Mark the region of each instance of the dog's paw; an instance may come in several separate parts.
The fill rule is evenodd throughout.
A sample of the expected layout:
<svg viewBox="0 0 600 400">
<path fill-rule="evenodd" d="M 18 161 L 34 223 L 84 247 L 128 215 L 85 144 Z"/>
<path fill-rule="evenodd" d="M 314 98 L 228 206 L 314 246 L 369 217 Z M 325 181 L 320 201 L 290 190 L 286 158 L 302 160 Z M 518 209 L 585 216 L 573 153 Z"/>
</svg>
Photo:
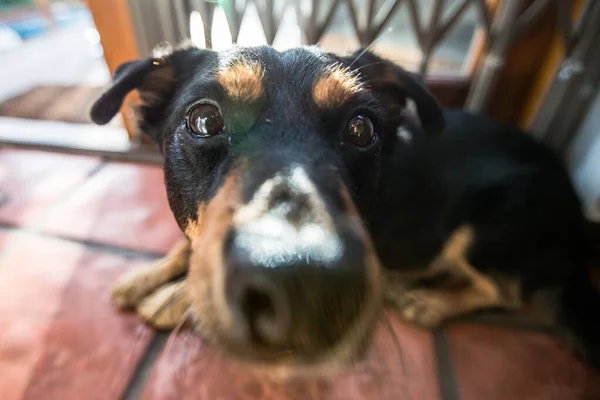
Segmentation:
<svg viewBox="0 0 600 400">
<path fill-rule="evenodd" d="M 453 313 L 448 300 L 444 294 L 433 290 L 419 289 L 408 290 L 394 299 L 394 303 L 399 309 L 402 316 L 407 320 L 424 327 L 430 328 L 434 328 L 442 324 L 447 318 L 451 317 Z"/>
<path fill-rule="evenodd" d="M 173 328 L 182 322 L 190 304 L 187 288 L 187 281 L 183 281 L 170 283 L 161 287 L 143 299 L 137 306 L 137 314 L 148 323 L 156 328 L 163 329 L 169 329 Z"/>
<path fill-rule="evenodd" d="M 149 294 L 153 291 L 156 287 L 153 277 L 154 272 L 152 266 L 146 266 L 130 270 L 119 278 L 112 288 L 111 297 L 113 303 L 121 308 L 131 308 L 136 306 Z"/>
</svg>

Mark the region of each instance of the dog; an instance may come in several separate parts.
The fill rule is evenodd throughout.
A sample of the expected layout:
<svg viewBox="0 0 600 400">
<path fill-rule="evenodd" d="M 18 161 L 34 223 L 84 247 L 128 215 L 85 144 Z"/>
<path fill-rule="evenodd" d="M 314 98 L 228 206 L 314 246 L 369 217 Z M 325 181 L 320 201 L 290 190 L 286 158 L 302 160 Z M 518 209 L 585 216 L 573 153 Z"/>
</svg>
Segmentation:
<svg viewBox="0 0 600 400">
<path fill-rule="evenodd" d="M 361 356 L 383 303 L 393 304 L 404 319 L 425 327 L 437 327 L 455 317 L 493 308 L 523 313 L 558 330 L 583 360 L 600 367 L 600 322 L 593 316 L 600 307 L 600 298 L 590 279 L 590 249 L 580 202 L 558 156 L 519 130 L 458 110 L 442 110 L 420 77 L 364 49 L 344 57 L 307 46 L 279 52 L 269 47 L 237 47 L 221 52 L 188 47 L 122 64 L 114 73 L 114 82 L 92 107 L 91 118 L 98 124 L 108 123 L 117 113 L 129 92 L 137 90 L 141 100 L 140 127 L 159 147 L 164 157 L 164 175 L 169 204 L 185 238 L 162 261 L 124 275 L 114 287 L 113 300 L 118 306 L 134 308 L 145 320 L 162 329 L 188 319 L 201 336 L 240 361 L 281 371 L 329 371 L 346 366 Z"/>
</svg>

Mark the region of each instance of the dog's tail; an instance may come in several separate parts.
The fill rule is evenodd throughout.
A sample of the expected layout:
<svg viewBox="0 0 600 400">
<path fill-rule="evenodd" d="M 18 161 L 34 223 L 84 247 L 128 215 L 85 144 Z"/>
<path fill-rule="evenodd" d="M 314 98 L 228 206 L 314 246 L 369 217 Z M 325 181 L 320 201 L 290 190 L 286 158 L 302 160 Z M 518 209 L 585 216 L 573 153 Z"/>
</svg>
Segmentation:
<svg viewBox="0 0 600 400">
<path fill-rule="evenodd" d="M 560 299 L 559 322 L 565 327 L 577 350 L 582 359 L 593 368 L 600 370 L 600 224 L 589 223 L 587 227 L 590 239 L 589 268 L 580 270 L 562 294 Z"/>
</svg>

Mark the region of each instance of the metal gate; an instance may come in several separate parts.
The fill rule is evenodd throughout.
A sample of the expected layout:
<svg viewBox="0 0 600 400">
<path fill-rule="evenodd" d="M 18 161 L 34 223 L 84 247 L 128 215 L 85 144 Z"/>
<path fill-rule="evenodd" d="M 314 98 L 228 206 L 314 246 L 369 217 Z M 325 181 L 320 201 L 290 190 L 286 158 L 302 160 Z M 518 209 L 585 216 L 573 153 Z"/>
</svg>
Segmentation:
<svg viewBox="0 0 600 400">
<path fill-rule="evenodd" d="M 290 24 L 294 24 L 300 35 L 299 43 L 324 45 L 336 30 L 338 47 L 372 46 L 377 50 L 386 41 L 391 55 L 410 53 L 408 66 L 426 75 L 430 82 L 440 78 L 466 80 L 468 93 L 463 105 L 471 111 L 485 111 L 494 93 L 500 72 L 506 67 L 507 56 L 512 45 L 531 29 L 539 18 L 551 8 L 556 14 L 564 50 L 564 61 L 556 74 L 556 81 L 547 95 L 534 121 L 530 124 L 535 135 L 547 139 L 556 146 L 564 146 L 570 138 L 565 132 L 577 124 L 586 108 L 588 92 L 594 93 L 598 86 L 600 53 L 591 54 L 591 49 L 600 45 L 600 1 L 556 0 L 219 0 L 127 0 L 140 53 L 149 54 L 154 46 L 163 41 L 178 43 L 193 36 L 194 21 L 201 20 L 203 42 L 196 45 L 210 47 L 221 37 L 214 37 L 215 26 L 230 35 L 232 43 L 241 42 L 244 21 L 254 15 L 255 22 L 253 36 L 259 28 L 266 44 L 274 45 L 280 32 Z M 452 59 L 457 53 L 464 59 L 445 68 L 444 57 Z M 579 17 L 573 19 L 577 6 L 586 3 Z M 578 93 L 576 101 L 568 102 L 574 91 Z M 395 53 L 393 42 L 399 44 Z M 563 114 L 568 107 L 569 117 Z M 454 47 L 448 51 L 449 42 Z"/>
</svg>

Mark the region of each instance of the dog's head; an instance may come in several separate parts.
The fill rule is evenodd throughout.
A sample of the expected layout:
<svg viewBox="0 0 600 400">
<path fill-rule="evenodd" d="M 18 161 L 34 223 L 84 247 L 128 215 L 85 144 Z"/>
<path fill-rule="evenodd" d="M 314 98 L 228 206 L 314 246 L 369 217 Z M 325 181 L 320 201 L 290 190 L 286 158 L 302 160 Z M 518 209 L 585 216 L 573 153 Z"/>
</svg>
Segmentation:
<svg viewBox="0 0 600 400">
<path fill-rule="evenodd" d="M 159 145 L 165 157 L 165 178 L 169 201 L 177 221 L 193 244 L 189 281 L 196 323 L 203 334 L 237 356 L 272 365 L 330 365 L 354 359 L 375 322 L 381 295 L 380 267 L 367 231 L 363 225 L 376 201 L 382 160 L 395 147 L 405 145 L 397 133 L 400 127 L 415 136 L 437 134 L 444 128 L 441 110 L 416 76 L 365 51 L 343 58 L 310 47 L 278 52 L 269 47 L 237 48 L 222 52 L 184 48 L 158 58 L 148 58 L 122 65 L 115 73 L 114 85 L 94 105 L 92 116 L 97 123 L 106 123 L 117 113 L 127 92 L 138 89 L 142 102 L 142 127 Z"/>
</svg>

